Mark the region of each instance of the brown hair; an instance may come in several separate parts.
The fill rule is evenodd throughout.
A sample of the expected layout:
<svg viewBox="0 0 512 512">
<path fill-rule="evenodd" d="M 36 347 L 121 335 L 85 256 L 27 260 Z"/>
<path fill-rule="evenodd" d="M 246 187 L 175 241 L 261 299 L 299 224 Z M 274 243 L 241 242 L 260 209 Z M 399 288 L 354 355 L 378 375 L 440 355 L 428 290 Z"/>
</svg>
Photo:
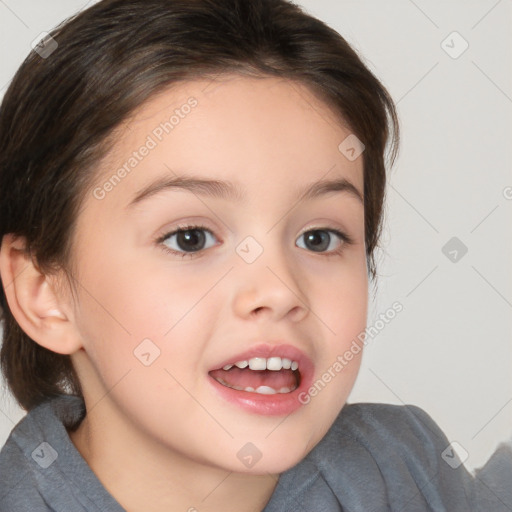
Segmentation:
<svg viewBox="0 0 512 512">
<path fill-rule="evenodd" d="M 109 150 L 116 127 L 149 97 L 178 82 L 216 76 L 231 72 L 261 76 L 284 77 L 304 84 L 323 99 L 365 145 L 364 161 L 365 237 L 369 274 L 373 280 L 376 276 L 374 254 L 381 233 L 386 177 L 384 152 L 391 138 L 391 164 L 396 157 L 398 146 L 398 119 L 393 102 L 386 90 L 349 45 L 336 31 L 287 0 L 104 0 L 59 25 L 50 33 L 59 46 L 45 58 L 32 50 L 14 77 L 0 106 L 0 240 L 7 232 L 26 238 L 28 251 L 42 272 L 69 271 L 72 233 L 81 203 L 92 182 L 95 168 Z M 4 335 L 0 355 L 0 366 L 10 390 L 22 408 L 29 410 L 48 398 L 66 392 L 81 395 L 80 383 L 68 355 L 57 354 L 37 344 L 22 331 L 9 309 L 4 291 L 0 285 L 0 306 L 3 312 Z"/>
</svg>

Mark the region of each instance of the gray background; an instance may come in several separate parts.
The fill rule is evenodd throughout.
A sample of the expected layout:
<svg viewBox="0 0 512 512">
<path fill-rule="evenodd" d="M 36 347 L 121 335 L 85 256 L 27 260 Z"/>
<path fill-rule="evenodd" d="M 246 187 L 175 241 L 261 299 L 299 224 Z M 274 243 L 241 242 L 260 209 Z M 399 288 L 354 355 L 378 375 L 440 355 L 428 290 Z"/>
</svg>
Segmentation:
<svg viewBox="0 0 512 512">
<path fill-rule="evenodd" d="M 512 235 L 512 0 L 435 1 L 431 0 L 304 0 L 296 2 L 340 32 L 355 48 L 388 89 L 398 106 L 402 132 L 401 154 L 389 177 L 383 250 L 379 252 L 380 276 L 377 298 L 371 303 L 368 325 L 379 326 L 377 335 L 369 338 L 361 372 L 349 402 L 362 401 L 415 404 L 425 409 L 440 425 L 463 458 L 468 469 L 482 466 L 498 444 L 512 435 Z M 70 15 L 94 3 L 75 0 L 0 0 L 0 97 L 37 36 Z M 23 413 L 4 391 L 0 401 L 0 446 Z M 405 309 L 382 328 L 375 321 L 397 300 Z M 444 246 L 455 236 L 454 245 Z"/>
</svg>

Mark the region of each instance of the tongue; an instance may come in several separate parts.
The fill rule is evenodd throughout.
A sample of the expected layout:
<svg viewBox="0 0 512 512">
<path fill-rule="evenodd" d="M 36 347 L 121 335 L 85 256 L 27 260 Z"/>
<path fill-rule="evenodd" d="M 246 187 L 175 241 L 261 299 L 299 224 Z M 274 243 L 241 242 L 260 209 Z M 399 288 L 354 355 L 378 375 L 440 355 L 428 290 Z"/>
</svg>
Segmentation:
<svg viewBox="0 0 512 512">
<path fill-rule="evenodd" d="M 251 387 L 256 390 L 259 386 L 268 386 L 274 389 L 278 390 L 284 387 L 293 388 L 297 386 L 297 380 L 292 370 L 283 369 L 279 371 L 265 370 L 259 370 L 241 369 L 235 366 L 227 371 L 222 369 L 214 370 L 208 373 L 213 377 L 222 379 L 225 382 L 232 386 L 238 386 L 244 388 Z"/>
</svg>

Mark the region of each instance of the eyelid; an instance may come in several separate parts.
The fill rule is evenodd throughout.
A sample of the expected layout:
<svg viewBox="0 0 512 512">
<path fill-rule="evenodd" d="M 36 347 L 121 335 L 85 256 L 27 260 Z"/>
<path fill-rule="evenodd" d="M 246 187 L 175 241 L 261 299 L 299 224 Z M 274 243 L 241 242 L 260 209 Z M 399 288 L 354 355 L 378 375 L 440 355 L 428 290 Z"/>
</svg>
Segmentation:
<svg viewBox="0 0 512 512">
<path fill-rule="evenodd" d="M 215 238 L 219 239 L 213 230 L 203 225 L 199 224 L 190 223 L 190 224 L 177 225 L 177 226 L 171 229 L 166 231 L 161 235 L 157 237 L 155 241 L 158 243 L 163 243 L 165 240 L 181 231 L 189 231 L 196 230 L 208 232 L 210 234 Z"/>
<path fill-rule="evenodd" d="M 186 222 L 180 222 L 177 224 L 170 228 L 166 228 L 163 230 L 158 230 L 161 234 L 156 237 L 154 241 L 157 242 L 161 242 L 165 240 L 165 239 L 179 231 L 185 231 L 194 229 L 207 231 L 213 235 L 218 238 L 215 233 L 215 229 L 211 228 L 200 222 L 189 221 L 191 222 L 184 221 Z"/>
<path fill-rule="evenodd" d="M 164 231 L 164 233 L 156 237 L 155 242 L 161 243 L 169 237 L 179 231 L 184 231 L 197 229 L 206 231 L 218 238 L 214 232 L 214 230 L 200 223 L 188 222 L 190 223 L 184 222 Z M 299 237 L 308 232 L 317 230 L 322 231 L 329 231 L 337 233 L 347 243 L 353 243 L 353 240 L 344 229 L 338 226 L 331 225 L 326 223 L 327 224 L 312 224 L 300 232 Z"/>
<path fill-rule="evenodd" d="M 338 225 L 333 225 L 327 222 L 324 224 L 314 224 L 307 228 L 302 231 L 299 237 L 304 235 L 306 233 L 312 231 L 326 231 L 333 232 L 340 236 L 340 238 L 345 242 L 343 243 L 347 245 L 355 243 L 355 240 L 349 235 L 345 229 Z"/>
</svg>

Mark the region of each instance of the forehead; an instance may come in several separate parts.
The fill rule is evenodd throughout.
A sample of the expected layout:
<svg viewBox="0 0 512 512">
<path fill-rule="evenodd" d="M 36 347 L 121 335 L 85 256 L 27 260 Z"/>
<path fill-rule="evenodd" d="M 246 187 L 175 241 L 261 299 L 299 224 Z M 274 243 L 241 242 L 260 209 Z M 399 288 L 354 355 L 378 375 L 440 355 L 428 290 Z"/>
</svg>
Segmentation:
<svg viewBox="0 0 512 512">
<path fill-rule="evenodd" d="M 340 150 L 340 145 L 352 134 L 349 126 L 308 87 L 295 81 L 278 78 L 245 77 L 238 75 L 227 75 L 215 80 L 200 80 L 178 83 L 158 94 L 139 107 L 116 131 L 113 149 L 102 166 L 102 180 L 108 179 L 123 167 L 122 187 L 116 187 L 115 195 L 120 199 L 122 195 L 135 193 L 151 177 L 167 175 L 182 175 L 190 171 L 196 176 L 213 177 L 239 184 L 241 191 L 260 190 L 263 182 L 288 189 L 322 179 L 348 178 L 362 193 L 363 187 L 363 157 L 350 161 Z"/>
</svg>

